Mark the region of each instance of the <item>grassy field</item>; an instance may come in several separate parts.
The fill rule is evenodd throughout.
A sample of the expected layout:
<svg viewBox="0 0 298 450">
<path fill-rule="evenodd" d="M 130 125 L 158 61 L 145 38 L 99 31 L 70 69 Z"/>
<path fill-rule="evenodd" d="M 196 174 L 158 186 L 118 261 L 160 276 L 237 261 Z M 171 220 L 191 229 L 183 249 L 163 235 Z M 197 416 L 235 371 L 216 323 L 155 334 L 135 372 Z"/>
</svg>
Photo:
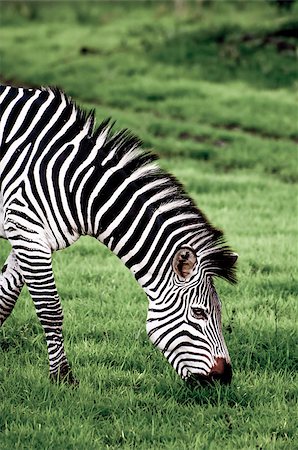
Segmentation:
<svg viewBox="0 0 298 450">
<path fill-rule="evenodd" d="M 140 449 L 296 449 L 298 445 L 297 264 L 297 98 L 297 66 L 294 31 L 297 25 L 298 4 L 291 11 L 279 9 L 265 1 L 185 3 L 178 11 L 171 2 L 131 3 L 1 3 L 0 54 L 1 82 L 28 86 L 59 85 L 85 108 L 96 108 L 98 122 L 110 115 L 117 121 L 116 127 L 128 127 L 143 140 L 145 146 L 161 156 L 160 164 L 179 178 L 200 207 L 215 225 L 225 230 L 228 241 L 239 254 L 239 282 L 236 288 L 218 280 L 217 287 L 223 302 L 224 331 L 235 374 L 231 386 L 218 386 L 190 391 L 158 351 L 148 341 L 145 328 L 147 302 L 145 296 L 130 274 L 116 257 L 93 239 L 84 238 L 68 249 L 54 255 L 54 271 L 65 314 L 64 330 L 66 350 L 80 384 L 77 389 L 51 384 L 48 378 L 46 344 L 30 298 L 25 288 L 13 313 L 0 331 L 0 449 L 62 449 L 88 450 L 109 448 Z M 8 242 L 0 241 L 0 267 L 9 251 Z"/>
</svg>

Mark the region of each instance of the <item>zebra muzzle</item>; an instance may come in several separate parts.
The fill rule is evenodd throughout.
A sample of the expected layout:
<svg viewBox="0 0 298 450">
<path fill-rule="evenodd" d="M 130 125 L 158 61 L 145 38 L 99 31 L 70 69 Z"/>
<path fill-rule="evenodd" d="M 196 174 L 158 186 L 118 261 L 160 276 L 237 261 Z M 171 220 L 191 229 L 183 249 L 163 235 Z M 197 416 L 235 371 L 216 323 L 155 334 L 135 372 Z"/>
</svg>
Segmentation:
<svg viewBox="0 0 298 450">
<path fill-rule="evenodd" d="M 192 374 L 187 381 L 190 387 L 194 388 L 200 385 L 210 385 L 215 384 L 213 383 L 217 381 L 222 384 L 226 384 L 226 385 L 231 383 L 232 375 L 232 369 L 230 364 L 226 362 L 225 358 L 221 358 L 217 357 L 215 364 L 210 371 L 209 375 L 196 374 Z"/>
</svg>

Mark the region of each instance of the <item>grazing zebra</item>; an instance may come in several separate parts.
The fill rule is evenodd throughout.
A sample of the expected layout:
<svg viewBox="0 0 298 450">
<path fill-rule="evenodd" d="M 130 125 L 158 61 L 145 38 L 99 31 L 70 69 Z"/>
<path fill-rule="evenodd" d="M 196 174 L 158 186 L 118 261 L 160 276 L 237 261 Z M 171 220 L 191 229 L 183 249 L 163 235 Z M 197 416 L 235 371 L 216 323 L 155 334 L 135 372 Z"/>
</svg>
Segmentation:
<svg viewBox="0 0 298 450">
<path fill-rule="evenodd" d="M 51 379 L 75 382 L 65 354 L 62 333 L 63 314 L 52 271 L 51 252 L 70 246 L 83 234 L 95 237 L 117 255 L 130 270 L 144 290 L 149 300 L 147 330 L 150 339 L 161 351 L 182 378 L 191 382 L 219 380 L 229 384 L 232 374 L 230 360 L 221 330 L 221 305 L 213 284 L 213 276 L 223 277 L 231 282 L 235 282 L 235 264 L 237 257 L 224 242 L 222 233 L 211 225 L 173 177 L 157 167 L 152 155 L 140 150 L 140 141 L 126 130 L 112 134 L 109 119 L 95 129 L 94 111 L 87 114 L 74 104 L 66 95 L 56 88 L 27 89 L 2 86 L 0 92 L 1 114 L 0 144 L 0 237 L 7 239 L 13 247 L 0 275 L 0 325 L 9 316 L 25 283 L 34 302 L 37 314 L 45 333 L 48 351 Z"/>
</svg>

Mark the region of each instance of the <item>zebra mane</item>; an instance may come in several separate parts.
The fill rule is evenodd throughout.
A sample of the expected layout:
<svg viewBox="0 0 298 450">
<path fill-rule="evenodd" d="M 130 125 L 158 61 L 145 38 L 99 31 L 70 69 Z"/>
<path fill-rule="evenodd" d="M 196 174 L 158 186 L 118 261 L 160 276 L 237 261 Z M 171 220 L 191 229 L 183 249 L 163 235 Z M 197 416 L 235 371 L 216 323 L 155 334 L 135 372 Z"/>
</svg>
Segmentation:
<svg viewBox="0 0 298 450">
<path fill-rule="evenodd" d="M 94 108 L 88 112 L 82 108 L 69 96 L 61 89 L 57 86 L 41 86 L 41 91 L 49 92 L 47 93 L 54 95 L 54 97 L 62 102 L 65 101 L 66 107 L 72 110 L 74 109 L 76 113 L 76 126 L 80 129 L 87 125 L 89 129 L 88 130 L 88 134 L 91 137 L 95 124 L 95 110 Z"/>
<path fill-rule="evenodd" d="M 198 230 L 199 237 L 194 247 L 196 251 L 202 255 L 202 260 L 212 275 L 221 277 L 232 283 L 236 283 L 236 269 L 234 263 L 234 254 L 230 247 L 226 245 L 223 232 L 212 225 L 202 211 L 197 207 L 180 182 L 172 175 L 168 173 L 154 163 L 159 159 L 157 155 L 142 149 L 142 141 L 126 128 L 114 133 L 113 129 L 115 122 L 108 118 L 95 127 L 95 109 L 87 112 L 79 106 L 59 88 L 46 87 L 41 89 L 51 93 L 65 102 L 68 107 L 76 111 L 76 125 L 79 130 L 85 128 L 88 145 L 86 149 L 87 153 L 96 147 L 98 150 L 97 157 L 99 165 L 106 161 L 106 168 L 112 167 L 117 162 L 125 161 L 122 167 L 129 167 L 130 174 L 139 170 L 143 183 L 155 181 L 159 182 L 160 202 L 154 209 L 171 210 L 173 215 L 185 215 L 184 219 L 180 221 L 181 227 L 189 225 Z M 171 194 L 170 198 L 163 193 Z"/>
</svg>

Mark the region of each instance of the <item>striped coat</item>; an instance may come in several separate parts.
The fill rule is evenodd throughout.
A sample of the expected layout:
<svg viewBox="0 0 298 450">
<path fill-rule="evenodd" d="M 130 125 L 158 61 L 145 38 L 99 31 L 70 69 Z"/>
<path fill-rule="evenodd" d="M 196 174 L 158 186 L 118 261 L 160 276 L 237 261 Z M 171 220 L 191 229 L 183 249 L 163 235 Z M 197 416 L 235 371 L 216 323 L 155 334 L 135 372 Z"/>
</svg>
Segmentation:
<svg viewBox="0 0 298 450">
<path fill-rule="evenodd" d="M 231 380 L 230 358 L 222 335 L 220 302 L 212 282 L 214 275 L 235 282 L 235 264 L 237 257 L 224 242 L 222 232 L 213 227 L 173 177 L 157 167 L 154 156 L 141 150 L 139 140 L 125 129 L 113 134 L 108 120 L 95 129 L 94 111 L 86 114 L 58 89 L 45 88 L 38 90 L 7 87 L 0 88 L 1 117 L 0 142 L 0 237 L 10 240 L 12 250 L 0 275 L 0 324 L 4 322 L 12 310 L 25 282 L 35 304 L 37 315 L 45 331 L 48 348 L 51 378 L 74 380 L 65 353 L 62 334 L 63 314 L 52 271 L 51 253 L 69 246 L 82 235 L 92 235 L 115 253 L 131 271 L 146 293 L 149 302 L 147 324 L 147 331 L 151 340 L 162 352 L 183 379 L 199 381 L 219 379 L 225 383 Z"/>
</svg>

